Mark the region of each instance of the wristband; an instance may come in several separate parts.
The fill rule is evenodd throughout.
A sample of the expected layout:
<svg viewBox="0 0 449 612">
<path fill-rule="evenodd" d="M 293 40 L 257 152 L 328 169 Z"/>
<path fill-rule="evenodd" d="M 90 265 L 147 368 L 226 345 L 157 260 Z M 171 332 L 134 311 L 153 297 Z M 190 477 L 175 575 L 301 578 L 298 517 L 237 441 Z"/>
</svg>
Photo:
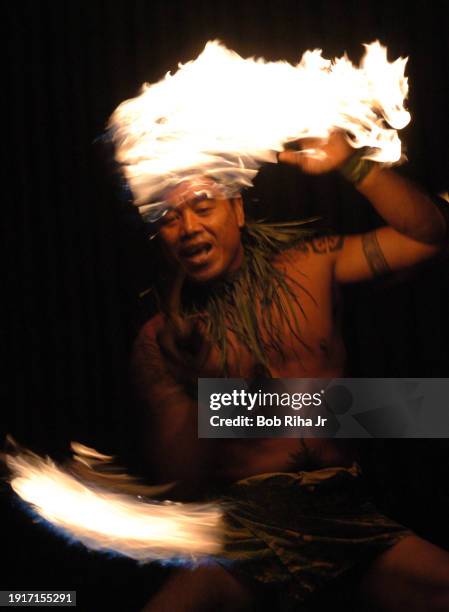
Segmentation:
<svg viewBox="0 0 449 612">
<path fill-rule="evenodd" d="M 355 185 L 358 185 L 369 173 L 376 163 L 376 162 L 362 157 L 369 152 L 369 147 L 362 147 L 353 153 L 343 164 L 338 170 L 345 179 Z"/>
</svg>

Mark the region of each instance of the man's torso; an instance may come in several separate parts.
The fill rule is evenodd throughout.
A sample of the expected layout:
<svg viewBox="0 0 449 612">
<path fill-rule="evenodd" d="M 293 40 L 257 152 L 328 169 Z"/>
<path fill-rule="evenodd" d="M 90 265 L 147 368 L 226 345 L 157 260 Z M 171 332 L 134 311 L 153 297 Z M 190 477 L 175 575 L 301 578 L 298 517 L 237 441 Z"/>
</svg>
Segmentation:
<svg viewBox="0 0 449 612">
<path fill-rule="evenodd" d="M 282 352 L 270 345 L 267 327 L 267 316 L 263 317 L 260 301 L 255 300 L 255 306 L 260 324 L 261 339 L 267 342 L 266 356 L 272 378 L 332 378 L 344 376 L 345 351 L 340 328 L 340 299 L 333 275 L 334 259 L 332 253 L 338 246 L 338 238 L 313 239 L 301 248 L 291 249 L 276 257 L 273 264 L 283 272 L 297 299 L 287 321 L 276 311 L 272 312 L 272 323 L 282 341 Z M 216 441 L 215 471 L 218 478 L 233 481 L 257 474 L 276 471 L 292 471 L 310 467 L 322 467 L 332 465 L 350 465 L 355 457 L 352 446 L 337 440 L 310 438 L 305 439 L 277 438 L 271 439 L 229 439 Z M 227 329 L 227 361 L 229 377 L 250 378 L 255 374 L 255 360 L 248 348 L 238 340 L 236 334 Z M 155 341 L 158 331 L 164 323 L 163 315 L 158 315 L 145 325 L 141 333 L 147 334 L 150 341 Z"/>
</svg>

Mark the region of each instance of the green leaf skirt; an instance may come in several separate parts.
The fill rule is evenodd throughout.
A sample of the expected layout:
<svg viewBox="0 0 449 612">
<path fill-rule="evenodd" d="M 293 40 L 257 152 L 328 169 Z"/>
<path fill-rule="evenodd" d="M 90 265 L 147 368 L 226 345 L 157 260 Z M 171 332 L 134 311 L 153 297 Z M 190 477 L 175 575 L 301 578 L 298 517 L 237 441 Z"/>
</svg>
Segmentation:
<svg viewBox="0 0 449 612">
<path fill-rule="evenodd" d="M 323 588 L 331 581 L 371 561 L 378 555 L 412 532 L 380 513 L 367 497 L 358 465 L 354 464 L 350 467 L 335 467 L 295 473 L 269 473 L 247 478 L 232 485 L 220 499 L 226 510 L 224 522 L 224 552 L 219 562 L 230 571 L 248 581 L 273 587 L 279 587 L 284 597 L 298 604 Z"/>
</svg>

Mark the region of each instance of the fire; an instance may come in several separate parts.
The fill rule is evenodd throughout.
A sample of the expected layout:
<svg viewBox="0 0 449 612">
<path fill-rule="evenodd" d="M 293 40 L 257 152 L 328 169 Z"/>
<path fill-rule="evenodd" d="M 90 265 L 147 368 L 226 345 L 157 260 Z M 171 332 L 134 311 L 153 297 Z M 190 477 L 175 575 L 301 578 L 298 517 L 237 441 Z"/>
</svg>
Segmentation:
<svg viewBox="0 0 449 612">
<path fill-rule="evenodd" d="M 133 194 L 135 204 L 143 215 L 150 217 L 160 209 L 166 191 L 184 179 L 197 180 L 207 175 L 217 180 L 230 195 L 250 185 L 262 162 L 276 162 L 276 152 L 282 151 L 286 143 L 306 137 L 326 138 L 333 129 L 342 129 L 351 134 L 351 144 L 355 147 L 369 147 L 373 149 L 368 157 L 384 163 L 395 163 L 401 159 L 401 144 L 397 131 L 407 125 L 411 115 L 403 108 L 409 85 L 404 74 L 407 59 L 399 58 L 393 62 L 387 61 L 387 49 L 377 41 L 365 46 L 366 52 L 358 68 L 345 56 L 331 60 L 323 58 L 321 50 L 306 51 L 297 66 L 284 61 L 268 62 L 262 59 L 244 59 L 217 41 L 210 41 L 197 59 L 180 66 L 175 74 L 168 74 L 156 84 L 144 84 L 140 95 L 121 104 L 110 117 L 109 126 L 116 149 L 116 159 L 121 166 Z"/>
<path fill-rule="evenodd" d="M 218 553 L 221 547 L 220 509 L 214 504 L 184 504 L 169 502 L 145 501 L 140 497 L 112 492 L 76 477 L 67 470 L 58 466 L 49 458 L 43 458 L 29 451 L 24 451 L 5 456 L 11 476 L 10 483 L 14 491 L 40 516 L 72 538 L 78 540 L 91 549 L 103 551 L 113 551 L 143 562 L 156 560 L 163 561 L 183 559 L 193 561 L 202 557 Z M 103 457 L 98 454 L 90 456 Z M 86 449 L 94 453 L 94 449 Z"/>
</svg>

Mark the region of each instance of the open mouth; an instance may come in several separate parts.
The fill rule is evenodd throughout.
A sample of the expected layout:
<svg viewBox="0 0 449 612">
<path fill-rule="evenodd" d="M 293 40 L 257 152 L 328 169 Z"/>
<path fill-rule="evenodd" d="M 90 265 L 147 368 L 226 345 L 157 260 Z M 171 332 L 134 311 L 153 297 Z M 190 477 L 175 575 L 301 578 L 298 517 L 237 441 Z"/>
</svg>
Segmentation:
<svg viewBox="0 0 449 612">
<path fill-rule="evenodd" d="M 182 248 L 179 252 L 180 257 L 185 261 L 191 264 L 198 265 L 202 265 L 207 262 L 209 255 L 212 250 L 212 245 L 209 243 L 202 243 L 189 246 Z"/>
</svg>

